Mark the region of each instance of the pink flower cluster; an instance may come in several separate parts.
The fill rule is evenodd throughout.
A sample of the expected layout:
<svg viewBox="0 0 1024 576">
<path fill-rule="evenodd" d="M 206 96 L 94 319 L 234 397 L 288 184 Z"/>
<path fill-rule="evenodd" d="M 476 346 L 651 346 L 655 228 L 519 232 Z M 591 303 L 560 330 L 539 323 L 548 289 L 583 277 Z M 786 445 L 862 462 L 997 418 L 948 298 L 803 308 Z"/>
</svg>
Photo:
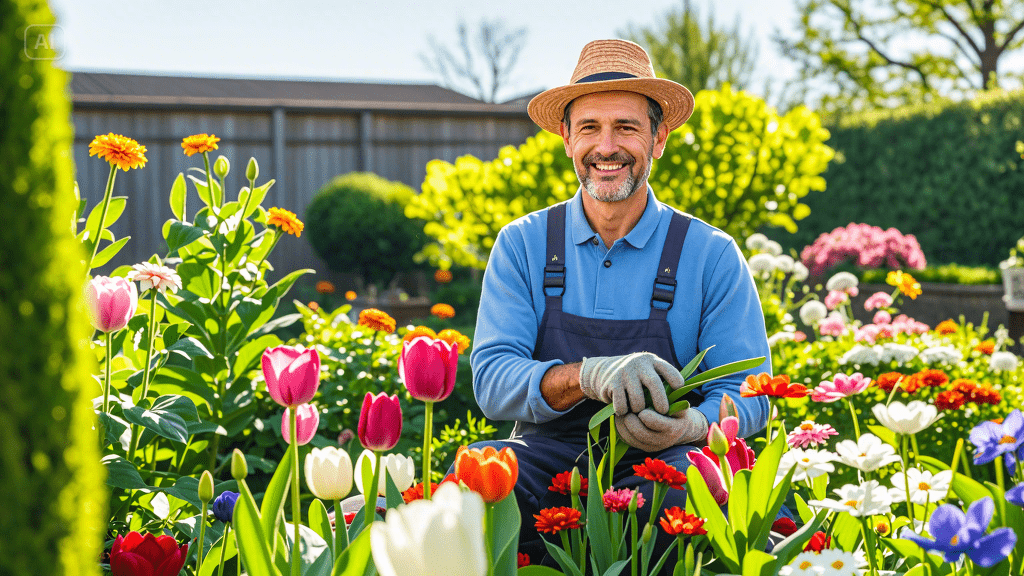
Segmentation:
<svg viewBox="0 0 1024 576">
<path fill-rule="evenodd" d="M 884 338 L 893 338 L 900 333 L 911 334 L 922 334 L 931 330 L 928 325 L 902 314 L 893 319 L 890 314 L 884 311 L 880 311 L 875 314 L 873 324 L 867 324 L 857 329 L 854 336 L 855 342 L 865 342 L 869 344 L 874 344 L 876 340 Z"/>
<path fill-rule="evenodd" d="M 883 231 L 880 227 L 864 224 L 851 223 L 847 226 L 837 228 L 831 232 L 822 234 L 801 252 L 801 260 L 813 276 L 820 276 L 827 270 L 849 260 L 860 268 L 869 269 L 885 267 L 892 269 L 923 269 L 927 263 L 915 235 L 904 235 L 894 228 Z"/>
<path fill-rule="evenodd" d="M 610 512 L 622 512 L 627 510 L 633 495 L 634 491 L 628 488 L 624 488 L 617 490 L 613 488 L 609 488 L 603 495 L 603 504 L 606 510 Z M 642 508 L 645 502 L 644 498 L 642 494 L 637 494 L 637 509 Z"/>
</svg>

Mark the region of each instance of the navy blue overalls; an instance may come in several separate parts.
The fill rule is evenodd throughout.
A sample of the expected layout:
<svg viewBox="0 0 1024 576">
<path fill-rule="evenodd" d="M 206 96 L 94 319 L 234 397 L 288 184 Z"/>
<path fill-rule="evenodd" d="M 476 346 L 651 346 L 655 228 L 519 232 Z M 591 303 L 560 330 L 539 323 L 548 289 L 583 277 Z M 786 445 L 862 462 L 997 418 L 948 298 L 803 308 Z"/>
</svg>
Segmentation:
<svg viewBox="0 0 1024 576">
<path fill-rule="evenodd" d="M 593 319 L 567 313 L 562 310 L 562 295 L 565 290 L 565 202 L 549 207 L 547 230 L 547 248 L 544 285 L 546 306 L 539 329 L 533 359 L 541 361 L 557 359 L 567 363 L 577 362 L 586 357 L 615 356 L 644 351 L 653 353 L 679 368 L 683 367 L 673 348 L 671 332 L 666 316 L 673 303 L 676 269 L 691 218 L 677 212 L 673 214 L 654 283 L 649 318 L 636 320 Z M 509 446 L 516 452 L 519 465 L 519 476 L 515 492 L 522 516 L 520 551 L 530 555 L 532 563 L 538 563 L 548 554 L 535 528 L 533 515 L 543 508 L 569 505 L 569 497 L 549 490 L 552 477 L 577 465 L 585 478 L 587 473 L 586 437 L 590 418 L 606 404 L 587 399 L 559 418 L 542 424 L 517 422 L 511 440 L 476 443 L 473 447 L 493 446 L 498 449 Z M 685 455 L 694 447 L 676 446 L 655 454 L 630 448 L 616 469 L 615 488 L 639 488 L 647 502 L 639 516 L 645 525 L 653 491 L 652 483 L 634 475 L 632 465 L 643 462 L 645 457 L 660 458 L 684 472 L 690 464 Z M 669 489 L 662 509 L 674 506 L 685 507 L 685 491 Z M 659 538 L 653 558 L 657 559 L 673 539 L 659 530 Z M 700 404 L 702 397 L 698 392 L 688 397 L 692 405 Z M 695 351 L 684 351 L 686 363 L 695 355 Z M 670 574 L 674 558 L 665 565 Z M 638 298 L 645 288 L 638 287 Z M 548 558 L 545 563 L 555 564 Z"/>
</svg>

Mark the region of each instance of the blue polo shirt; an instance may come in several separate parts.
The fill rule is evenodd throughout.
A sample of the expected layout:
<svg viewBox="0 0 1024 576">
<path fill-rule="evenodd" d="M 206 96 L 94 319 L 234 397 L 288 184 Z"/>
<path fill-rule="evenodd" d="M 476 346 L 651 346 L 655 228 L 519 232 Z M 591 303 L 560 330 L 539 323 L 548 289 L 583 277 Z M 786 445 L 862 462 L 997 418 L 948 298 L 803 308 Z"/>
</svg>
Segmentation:
<svg viewBox="0 0 1024 576">
<path fill-rule="evenodd" d="M 566 413 L 552 409 L 540 394 L 540 381 L 547 370 L 563 361 L 539 362 L 532 358 L 545 305 L 543 285 L 548 210 L 539 210 L 507 224 L 497 235 L 485 272 L 471 358 L 474 392 L 484 414 L 491 419 L 544 423 Z M 702 349 L 711 347 L 697 372 L 735 361 L 764 355 L 765 362 L 756 369 L 702 385 L 705 401 L 697 408 L 712 422 L 717 422 L 721 397 L 727 392 L 737 404 L 740 418 L 740 436 L 746 437 L 765 427 L 768 404 L 766 398 L 740 398 L 739 388 L 746 375 L 771 371 L 770 353 L 758 294 L 742 253 L 731 237 L 697 218 L 692 219 L 678 263 L 674 304 L 667 316 L 677 357 L 684 366 Z M 567 204 L 565 242 L 566 290 L 562 298 L 563 312 L 591 318 L 640 319 L 649 318 L 654 278 L 674 209 L 658 201 L 649 186 L 645 211 L 632 230 L 608 248 L 587 222 L 583 209 L 581 188 Z"/>
</svg>

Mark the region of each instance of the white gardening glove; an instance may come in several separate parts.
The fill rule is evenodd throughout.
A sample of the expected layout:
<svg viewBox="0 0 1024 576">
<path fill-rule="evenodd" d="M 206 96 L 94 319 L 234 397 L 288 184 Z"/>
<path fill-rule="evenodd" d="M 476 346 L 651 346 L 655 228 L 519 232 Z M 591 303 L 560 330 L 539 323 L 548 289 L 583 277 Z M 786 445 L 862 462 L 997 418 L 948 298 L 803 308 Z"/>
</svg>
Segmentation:
<svg viewBox="0 0 1024 576">
<path fill-rule="evenodd" d="M 670 406 L 663 381 L 668 382 L 673 389 L 683 386 L 684 381 L 679 371 L 668 362 L 650 352 L 640 352 L 621 356 L 584 358 L 582 362 L 580 377 L 580 387 L 586 397 L 612 404 L 615 408 L 615 413 L 620 416 L 630 412 L 636 413 L 647 408 L 644 393 L 644 388 L 649 392 L 651 399 L 651 407 L 658 413 L 666 413 Z"/>
<path fill-rule="evenodd" d="M 643 410 L 636 414 L 631 413 L 615 417 L 616 429 L 619 436 L 629 445 L 647 452 L 657 452 L 676 445 L 692 444 L 706 438 L 709 428 L 708 420 L 700 411 L 690 408 L 674 416 L 667 416 L 650 409 Z"/>
</svg>

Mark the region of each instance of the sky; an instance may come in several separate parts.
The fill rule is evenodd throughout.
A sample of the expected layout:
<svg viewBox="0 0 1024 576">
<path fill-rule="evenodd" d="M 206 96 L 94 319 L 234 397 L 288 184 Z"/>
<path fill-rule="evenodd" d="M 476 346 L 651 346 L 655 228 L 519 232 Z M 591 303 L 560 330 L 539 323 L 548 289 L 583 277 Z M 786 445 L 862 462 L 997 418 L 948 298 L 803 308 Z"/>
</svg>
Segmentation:
<svg viewBox="0 0 1024 576">
<path fill-rule="evenodd" d="M 250 1 L 206 0 L 50 0 L 60 28 L 58 38 L 63 50 L 58 65 L 68 70 L 148 73 L 178 75 L 441 83 L 419 58 L 429 50 L 428 38 L 454 46 L 456 26 L 460 18 L 471 24 L 501 17 L 510 28 L 526 27 L 529 34 L 507 90 L 498 95 L 501 100 L 567 83 L 582 47 L 590 40 L 617 37 L 628 25 L 649 26 L 684 0 L 592 0 L 588 2 L 561 0 L 514 0 L 500 3 L 464 0 L 336 0 Z M 796 16 L 793 0 L 690 0 L 703 17 L 711 8 L 718 23 L 732 26 L 738 14 L 743 28 L 753 34 L 759 45 L 759 62 L 750 90 L 761 94 L 766 81 L 794 77 L 796 68 L 779 54 L 769 39 L 775 29 L 792 32 Z"/>
</svg>

